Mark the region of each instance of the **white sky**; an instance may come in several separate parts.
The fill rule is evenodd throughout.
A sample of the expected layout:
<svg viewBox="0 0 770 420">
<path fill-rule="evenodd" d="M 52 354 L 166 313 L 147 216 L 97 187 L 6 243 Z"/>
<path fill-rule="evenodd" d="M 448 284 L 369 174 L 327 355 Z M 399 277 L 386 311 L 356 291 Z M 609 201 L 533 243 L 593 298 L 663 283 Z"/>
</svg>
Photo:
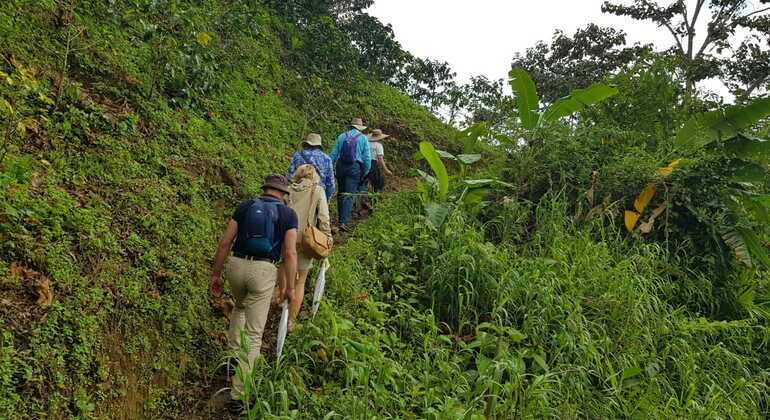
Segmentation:
<svg viewBox="0 0 770 420">
<path fill-rule="evenodd" d="M 473 75 L 484 75 L 491 79 L 506 79 L 514 52 L 523 53 L 540 39 L 549 43 L 555 30 L 560 28 L 570 35 L 577 29 L 591 22 L 624 30 L 627 34 L 627 42 L 653 43 L 657 49 L 666 49 L 675 43 L 666 28 L 658 28 L 651 22 L 641 22 L 601 13 L 601 5 L 604 0 L 377 0 L 367 12 L 392 25 L 397 39 L 405 49 L 418 56 L 448 62 L 457 75 L 458 81 L 465 82 Z M 726 96 L 726 90 L 718 81 L 705 82 L 704 87 Z M 700 33 L 705 34 L 705 28 Z"/>
</svg>

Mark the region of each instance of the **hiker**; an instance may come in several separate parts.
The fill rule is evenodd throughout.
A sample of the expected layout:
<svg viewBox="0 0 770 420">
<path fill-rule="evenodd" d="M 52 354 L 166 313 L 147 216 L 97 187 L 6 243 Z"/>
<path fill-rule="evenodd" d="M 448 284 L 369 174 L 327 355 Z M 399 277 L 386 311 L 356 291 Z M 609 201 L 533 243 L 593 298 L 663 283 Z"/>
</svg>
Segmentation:
<svg viewBox="0 0 770 420">
<path fill-rule="evenodd" d="M 324 189 L 327 202 L 331 199 L 335 189 L 335 181 L 332 160 L 322 149 L 322 140 L 320 135 L 316 133 L 309 133 L 302 143 L 303 150 L 294 153 L 291 163 L 288 170 L 288 179 L 293 179 L 295 172 L 300 165 L 307 164 L 311 164 L 315 169 L 320 177 L 320 184 Z"/>
<path fill-rule="evenodd" d="M 294 297 L 290 305 L 288 332 L 294 332 L 296 319 L 299 313 L 304 297 L 306 280 L 313 263 L 313 259 L 304 253 L 300 247 L 303 237 L 305 227 L 311 225 L 316 227 L 330 238 L 332 234 L 328 204 L 326 197 L 323 193 L 323 187 L 319 186 L 320 177 L 312 165 L 306 164 L 298 167 L 290 186 L 289 205 L 297 214 L 299 226 L 297 238 L 298 255 L 297 274 L 293 285 Z M 280 283 L 282 288 L 286 287 L 285 281 L 292 277 L 284 277 Z"/>
<path fill-rule="evenodd" d="M 230 285 L 235 304 L 230 319 L 228 334 L 228 347 L 237 355 L 240 348 L 241 331 L 245 330 L 249 348 L 246 362 L 238 356 L 239 363 L 245 376 L 249 374 L 260 352 L 263 331 L 266 323 L 272 293 L 278 277 L 277 263 L 282 259 L 282 268 L 288 278 L 294 278 L 297 270 L 297 253 L 296 244 L 298 221 L 295 211 L 283 204 L 285 196 L 290 193 L 288 179 L 279 175 L 271 175 L 266 178 L 262 187 L 263 196 L 243 201 L 236 209 L 219 244 L 214 263 L 210 291 L 215 296 L 221 296 L 223 286 L 222 271 L 224 266 L 226 279 Z M 236 374 L 232 377 L 231 402 L 227 405 L 232 412 L 239 412 L 243 405 L 241 399 L 245 387 Z M 286 299 L 292 302 L 294 298 L 293 284 L 289 284 L 285 291 Z M 232 254 L 228 257 L 232 247 Z"/>
<path fill-rule="evenodd" d="M 380 193 L 384 189 L 385 179 L 385 175 L 392 176 L 393 174 L 389 169 L 386 164 L 384 156 L 384 149 L 381 141 L 391 136 L 385 134 L 379 129 L 374 129 L 369 137 L 369 143 L 371 159 L 371 169 L 366 179 L 368 184 L 371 185 L 373 193 Z M 365 183 L 364 192 L 368 186 Z"/>
<path fill-rule="evenodd" d="M 340 231 L 351 231 L 349 224 L 351 220 L 356 195 L 359 193 L 360 187 L 365 176 L 369 171 L 371 166 L 371 158 L 367 136 L 362 133 L 366 128 L 360 118 L 355 118 L 351 121 L 349 130 L 339 135 L 330 156 L 335 167 L 339 186 L 338 199 L 338 208 Z"/>
</svg>

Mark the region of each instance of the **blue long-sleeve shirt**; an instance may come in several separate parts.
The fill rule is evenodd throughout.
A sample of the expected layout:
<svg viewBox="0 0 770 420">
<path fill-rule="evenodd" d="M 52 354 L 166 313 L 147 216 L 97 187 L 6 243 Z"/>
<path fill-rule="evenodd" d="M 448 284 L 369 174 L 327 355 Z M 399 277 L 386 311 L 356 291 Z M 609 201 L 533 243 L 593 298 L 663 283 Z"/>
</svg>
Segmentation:
<svg viewBox="0 0 770 420">
<path fill-rule="evenodd" d="M 330 157 L 319 148 L 313 148 L 294 153 L 291 163 L 289 167 L 287 177 L 291 180 L 298 167 L 304 164 L 312 164 L 320 176 L 321 185 L 324 187 L 327 200 L 329 200 L 335 191 L 335 180 L 332 161 Z"/>
<path fill-rule="evenodd" d="M 348 135 L 352 137 L 358 135 L 359 137 L 357 142 L 356 155 L 356 161 L 361 162 L 364 168 L 364 174 L 369 172 L 371 168 L 371 155 L 370 153 L 368 137 L 355 128 L 352 128 L 348 131 L 341 134 L 337 139 L 334 147 L 330 155 L 332 162 L 335 166 L 341 153 L 343 144 Z"/>
</svg>

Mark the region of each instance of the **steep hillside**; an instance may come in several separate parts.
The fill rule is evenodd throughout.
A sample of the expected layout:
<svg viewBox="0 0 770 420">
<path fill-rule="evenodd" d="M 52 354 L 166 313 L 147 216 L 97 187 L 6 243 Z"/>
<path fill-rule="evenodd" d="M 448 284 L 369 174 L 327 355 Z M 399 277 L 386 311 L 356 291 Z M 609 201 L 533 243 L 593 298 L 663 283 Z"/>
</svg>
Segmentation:
<svg viewBox="0 0 770 420">
<path fill-rule="evenodd" d="M 397 135 L 392 162 L 411 155 L 418 139 L 445 140 L 453 131 L 396 91 L 366 79 L 342 63 L 336 63 L 345 77 L 329 77 L 330 72 L 312 72 L 317 56 L 314 45 L 326 37 L 288 24 L 258 3 L 207 1 L 12 1 L 0 8 L 0 202 L 0 418 L 140 418 L 177 417 L 199 401 L 199 388 L 206 387 L 222 353 L 218 334 L 225 327 L 220 313 L 209 301 L 206 288 L 216 240 L 233 206 L 243 197 L 257 192 L 262 178 L 272 171 L 284 171 L 291 153 L 307 131 L 319 131 L 327 144 L 354 115 Z"/>
</svg>

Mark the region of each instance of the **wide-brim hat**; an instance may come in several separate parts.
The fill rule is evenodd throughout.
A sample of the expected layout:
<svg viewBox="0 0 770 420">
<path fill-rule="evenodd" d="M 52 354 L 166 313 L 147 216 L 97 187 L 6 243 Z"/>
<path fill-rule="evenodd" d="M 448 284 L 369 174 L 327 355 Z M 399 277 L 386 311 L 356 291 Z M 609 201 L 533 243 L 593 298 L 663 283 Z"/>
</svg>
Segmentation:
<svg viewBox="0 0 770 420">
<path fill-rule="evenodd" d="M 311 146 L 322 146 L 322 139 L 320 135 L 316 133 L 311 133 L 306 136 L 306 138 L 302 141 L 302 145 L 303 144 Z"/>
<path fill-rule="evenodd" d="M 264 190 L 269 188 L 281 191 L 287 194 L 290 194 L 289 182 L 287 178 L 281 175 L 274 174 L 266 177 L 263 183 L 262 188 Z"/>
<path fill-rule="evenodd" d="M 374 129 L 368 137 L 369 141 L 376 141 L 385 139 L 391 136 L 389 135 L 384 133 L 379 129 Z"/>
<path fill-rule="evenodd" d="M 360 118 L 353 118 L 351 121 L 350 126 L 351 126 L 361 131 L 365 130 L 367 128 L 363 123 L 362 119 Z"/>
</svg>

